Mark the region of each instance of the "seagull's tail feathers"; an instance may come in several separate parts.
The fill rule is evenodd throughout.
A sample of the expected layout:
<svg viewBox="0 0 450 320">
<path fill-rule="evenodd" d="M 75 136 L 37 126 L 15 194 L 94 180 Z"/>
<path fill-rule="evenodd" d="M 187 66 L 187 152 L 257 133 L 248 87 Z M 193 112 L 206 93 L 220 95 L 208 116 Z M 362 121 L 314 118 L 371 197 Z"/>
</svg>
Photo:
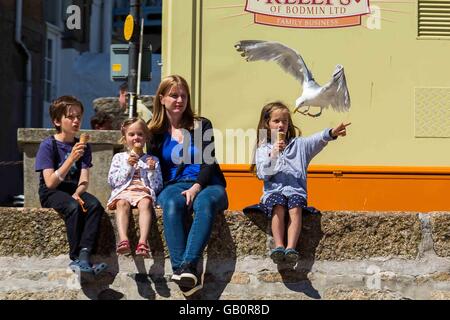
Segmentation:
<svg viewBox="0 0 450 320">
<path fill-rule="evenodd" d="M 322 93 L 325 99 L 326 98 L 333 109 L 340 112 L 348 111 L 351 105 L 349 92 L 347 86 L 343 65 L 337 65 L 333 73 L 332 78 L 322 89 Z"/>
</svg>

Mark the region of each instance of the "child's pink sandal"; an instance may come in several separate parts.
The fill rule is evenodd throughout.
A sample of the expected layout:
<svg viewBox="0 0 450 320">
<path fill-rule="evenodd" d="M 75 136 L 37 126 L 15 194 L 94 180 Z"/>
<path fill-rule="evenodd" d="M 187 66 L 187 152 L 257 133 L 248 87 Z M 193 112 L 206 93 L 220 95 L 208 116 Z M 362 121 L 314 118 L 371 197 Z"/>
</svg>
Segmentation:
<svg viewBox="0 0 450 320">
<path fill-rule="evenodd" d="M 150 258 L 150 251 L 149 246 L 145 243 L 138 243 L 137 247 L 135 252 L 136 256 L 140 256 L 144 258 Z"/>
<path fill-rule="evenodd" d="M 116 253 L 119 254 L 125 255 L 126 254 L 130 254 L 131 252 L 131 250 L 130 245 L 128 240 L 124 240 L 120 242 L 117 245 Z"/>
</svg>

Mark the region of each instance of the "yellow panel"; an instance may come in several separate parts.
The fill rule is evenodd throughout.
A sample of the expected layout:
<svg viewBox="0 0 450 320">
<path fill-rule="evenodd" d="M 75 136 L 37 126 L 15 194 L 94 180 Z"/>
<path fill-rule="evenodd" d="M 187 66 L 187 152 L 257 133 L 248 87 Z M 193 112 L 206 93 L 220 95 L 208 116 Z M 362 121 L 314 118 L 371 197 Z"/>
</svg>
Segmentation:
<svg viewBox="0 0 450 320">
<path fill-rule="evenodd" d="M 417 136 L 416 129 L 423 130 L 416 124 L 415 88 L 449 88 L 450 52 L 450 40 L 420 40 L 417 36 L 417 5 L 416 1 L 404 2 L 371 2 L 373 11 L 381 15 L 378 20 L 375 16 L 363 16 L 361 26 L 331 29 L 302 29 L 255 25 L 253 13 L 244 11 L 246 0 L 227 0 L 179 1 L 169 0 L 163 2 L 163 49 L 164 73 L 180 73 L 197 86 L 193 92 L 202 116 L 209 117 L 225 137 L 226 130 L 247 130 L 256 127 L 262 105 L 274 100 L 281 100 L 292 106 L 302 90 L 300 84 L 273 62 L 247 62 L 236 52 L 234 45 L 238 40 L 249 39 L 274 40 L 284 43 L 300 52 L 313 73 L 317 82 L 324 84 L 329 80 L 336 64 L 344 66 L 352 102 L 350 112 L 340 114 L 327 108 L 319 118 L 310 118 L 294 114 L 294 122 L 308 135 L 341 122 L 353 122 L 348 129 L 348 136 L 331 143 L 313 160 L 313 164 L 396 166 L 448 166 L 450 162 L 450 138 L 424 138 Z M 448 134 L 448 117 L 442 113 L 432 121 L 439 129 L 439 135 Z M 247 160 L 251 158 L 249 151 L 245 151 Z M 228 150 L 223 147 L 222 154 L 226 154 Z"/>
<path fill-rule="evenodd" d="M 113 64 L 112 67 L 112 71 L 115 72 L 121 72 L 122 68 L 122 65 L 120 64 Z"/>
</svg>

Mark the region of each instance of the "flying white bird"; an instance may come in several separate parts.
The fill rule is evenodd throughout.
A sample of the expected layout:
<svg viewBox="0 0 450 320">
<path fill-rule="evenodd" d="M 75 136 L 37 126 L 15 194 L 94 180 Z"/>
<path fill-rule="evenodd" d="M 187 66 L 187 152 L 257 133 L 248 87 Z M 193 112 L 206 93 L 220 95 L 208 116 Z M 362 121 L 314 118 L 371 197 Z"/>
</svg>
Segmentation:
<svg viewBox="0 0 450 320">
<path fill-rule="evenodd" d="M 350 98 L 346 82 L 343 66 L 337 65 L 333 73 L 332 78 L 326 85 L 320 86 L 314 79 L 311 72 L 307 67 L 303 59 L 298 52 L 278 42 L 253 40 L 243 40 L 237 43 L 235 47 L 247 61 L 256 61 L 261 60 L 277 62 L 286 72 L 294 76 L 303 85 L 303 91 L 300 97 L 296 100 L 294 112 L 299 112 L 305 115 L 316 117 L 320 116 L 323 108 L 331 107 L 337 111 L 348 111 L 350 107 Z M 320 107 L 320 111 L 315 114 L 308 113 L 310 106 Z M 303 106 L 307 109 L 300 110 Z"/>
</svg>

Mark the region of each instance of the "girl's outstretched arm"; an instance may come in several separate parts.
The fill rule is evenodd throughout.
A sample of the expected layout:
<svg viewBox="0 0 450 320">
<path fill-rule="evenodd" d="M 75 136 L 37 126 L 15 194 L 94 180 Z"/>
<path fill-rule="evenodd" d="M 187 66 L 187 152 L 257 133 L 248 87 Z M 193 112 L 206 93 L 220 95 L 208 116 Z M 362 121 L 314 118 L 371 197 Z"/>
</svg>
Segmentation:
<svg viewBox="0 0 450 320">
<path fill-rule="evenodd" d="M 347 123 L 347 124 L 342 123 L 336 127 L 332 129 L 331 134 L 332 137 L 335 138 L 339 137 L 340 136 L 346 136 L 346 127 L 350 125 L 351 125 L 351 123 Z"/>
<path fill-rule="evenodd" d="M 346 127 L 352 123 L 346 123 L 348 124 L 341 123 L 341 124 L 332 129 L 328 128 L 322 131 L 305 138 L 298 140 L 305 145 L 305 151 L 306 163 L 309 163 L 313 157 L 317 155 L 328 143 L 330 141 L 337 139 L 338 136 L 346 136 Z"/>
<path fill-rule="evenodd" d="M 331 136 L 332 129 L 328 128 L 324 130 L 307 137 L 298 139 L 298 143 L 303 145 L 303 147 L 298 149 L 305 149 L 304 157 L 305 156 L 304 160 L 307 165 L 329 142 L 337 138 Z"/>
</svg>

